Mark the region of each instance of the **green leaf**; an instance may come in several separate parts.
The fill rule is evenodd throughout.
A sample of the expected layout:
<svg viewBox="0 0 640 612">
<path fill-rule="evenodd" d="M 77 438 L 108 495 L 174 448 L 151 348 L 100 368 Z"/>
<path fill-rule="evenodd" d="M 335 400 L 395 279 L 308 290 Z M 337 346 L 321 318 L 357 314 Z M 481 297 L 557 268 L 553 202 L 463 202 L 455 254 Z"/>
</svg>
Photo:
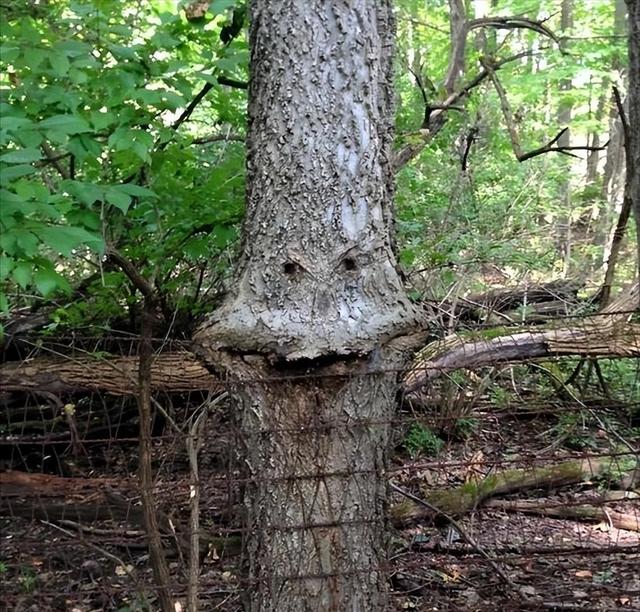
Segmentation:
<svg viewBox="0 0 640 612">
<path fill-rule="evenodd" d="M 22 149 L 6 153 L 0 157 L 0 161 L 7 163 L 25 164 L 37 161 L 41 159 L 42 155 L 39 149 L 32 148 L 30 149 Z"/>
<path fill-rule="evenodd" d="M 109 204 L 110 204 L 121 210 L 125 215 L 128 210 L 131 203 L 131 197 L 125 193 L 122 192 L 114 188 L 108 188 L 105 192 L 105 198 Z"/>
<path fill-rule="evenodd" d="M 25 49 L 24 54 L 24 63 L 32 70 L 36 70 L 43 61 L 48 54 L 43 49 L 34 47 L 30 47 Z"/>
<path fill-rule="evenodd" d="M 43 135 L 40 131 L 28 128 L 14 131 L 15 139 L 20 142 L 24 148 L 33 149 L 39 147 L 44 139 Z"/>
<path fill-rule="evenodd" d="M 204 81 L 213 85 L 218 85 L 218 76 L 216 75 L 211 74 L 202 72 L 198 72 L 197 75 L 198 76 L 204 80 Z"/>
<path fill-rule="evenodd" d="M 0 169 L 0 183 L 5 184 L 11 182 L 17 178 L 31 174 L 36 173 L 36 167 L 29 165 L 16 165 L 14 166 L 6 167 Z"/>
<path fill-rule="evenodd" d="M 33 267 L 31 263 L 23 261 L 18 263 L 12 270 L 12 276 L 16 283 L 17 282 L 20 287 L 24 289 L 28 286 L 31 281 L 33 271 Z"/>
<path fill-rule="evenodd" d="M 213 229 L 212 236 L 214 245 L 220 248 L 225 248 L 229 244 L 235 240 L 237 236 L 237 232 L 233 227 L 225 226 L 218 226 Z"/>
<path fill-rule="evenodd" d="M 16 46 L 1 45 L 0 48 L 0 56 L 4 63 L 10 63 L 14 62 L 20 53 L 20 48 Z"/>
<path fill-rule="evenodd" d="M 33 122 L 29 119 L 24 117 L 14 116 L 8 116 L 4 115 L 2 119 L 2 128 L 6 130 L 15 131 L 20 130 L 33 125 Z"/>
<path fill-rule="evenodd" d="M 0 254 L 0 280 L 4 280 L 9 274 L 14 266 L 14 260 L 10 257 L 5 254 Z"/>
<path fill-rule="evenodd" d="M 102 226 L 102 221 L 99 214 L 94 211 L 88 210 L 82 210 L 74 209 L 67 214 L 66 217 L 69 223 L 79 226 L 98 232 Z"/>
<path fill-rule="evenodd" d="M 76 40 L 64 40 L 58 42 L 55 46 L 56 50 L 61 52 L 70 57 L 75 57 L 90 54 L 92 50 L 92 46 L 88 43 Z"/>
<path fill-rule="evenodd" d="M 184 251 L 187 255 L 193 259 L 197 259 L 201 257 L 205 257 L 208 253 L 208 249 L 207 247 L 208 243 L 207 239 L 200 237 L 195 237 L 187 241 L 184 245 Z"/>
<path fill-rule="evenodd" d="M 67 147 L 71 153 L 76 156 L 78 161 L 83 161 L 88 158 L 97 158 L 101 152 L 101 146 L 99 142 L 91 138 L 86 134 L 81 134 L 70 137 Z"/>
<path fill-rule="evenodd" d="M 61 277 L 55 270 L 48 268 L 39 268 L 33 276 L 33 280 L 38 291 L 45 297 L 46 297 L 55 291 L 61 284 Z"/>
<path fill-rule="evenodd" d="M 69 114 L 58 115 L 45 119 L 38 124 L 40 128 L 61 132 L 65 134 L 74 134 L 92 131 L 89 124 L 84 118 Z"/>
<path fill-rule="evenodd" d="M 102 130 L 106 128 L 113 123 L 116 119 L 115 115 L 110 112 L 106 112 L 93 111 L 91 114 L 91 122 L 96 130 Z"/>
<path fill-rule="evenodd" d="M 65 186 L 71 194 L 78 198 L 82 202 L 88 205 L 92 205 L 96 202 L 101 202 L 104 198 L 104 191 L 102 187 L 92 183 L 76 181 L 65 182 Z"/>
<path fill-rule="evenodd" d="M 149 162 L 150 158 L 149 151 L 153 145 L 153 137 L 148 133 L 139 129 L 124 128 L 119 128 L 109 137 L 108 144 L 113 147 L 115 151 L 132 151 L 145 162 Z"/>
<path fill-rule="evenodd" d="M 209 10 L 213 15 L 217 15 L 222 14 L 237 4 L 238 0 L 215 0 L 209 3 Z"/>
<path fill-rule="evenodd" d="M 73 250 L 83 243 L 91 248 L 99 251 L 103 249 L 104 244 L 102 238 L 89 232 L 83 228 L 78 227 L 48 226 L 41 229 L 38 233 L 39 238 L 48 246 L 55 251 L 65 256 L 71 255 Z"/>
<path fill-rule="evenodd" d="M 24 200 L 35 200 L 45 202 L 48 200 L 50 193 L 47 187 L 38 181 L 22 180 L 16 183 L 15 188 L 16 194 Z"/>
<path fill-rule="evenodd" d="M 54 72 L 57 76 L 61 77 L 66 75 L 69 71 L 70 63 L 66 55 L 59 53 L 54 52 L 49 56 L 49 61 Z"/>
<path fill-rule="evenodd" d="M 22 249 L 27 256 L 36 255 L 38 248 L 38 239 L 32 232 L 24 229 L 14 229 L 12 231 L 16 238 L 17 245 Z"/>
<path fill-rule="evenodd" d="M 111 188 L 113 189 L 134 197 L 157 197 L 156 193 L 150 189 L 137 185 L 129 183 L 127 183 L 120 185 L 115 185 Z"/>
</svg>

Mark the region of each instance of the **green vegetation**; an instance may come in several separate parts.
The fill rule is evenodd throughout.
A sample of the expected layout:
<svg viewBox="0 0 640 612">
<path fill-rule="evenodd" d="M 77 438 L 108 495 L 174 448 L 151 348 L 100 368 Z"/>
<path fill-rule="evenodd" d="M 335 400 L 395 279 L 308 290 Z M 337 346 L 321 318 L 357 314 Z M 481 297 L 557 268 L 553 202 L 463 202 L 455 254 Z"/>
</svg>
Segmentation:
<svg viewBox="0 0 640 612">
<path fill-rule="evenodd" d="M 6 313 L 23 306 L 50 309 L 49 333 L 94 327 L 94 331 L 136 327 L 141 299 L 111 253 L 115 251 L 127 259 L 159 291 L 163 324 L 188 337 L 198 316 L 216 306 L 235 256 L 244 200 L 244 146 L 248 55 L 242 1 L 212 2 L 200 17 L 189 13 L 190 3 L 53 0 L 45 4 L 14 1 L 1 8 L 4 24 L 0 60 L 0 191 L 2 202 L 0 249 L 0 310 Z M 495 282 L 510 283 L 576 275 L 588 284 L 599 284 L 620 186 L 603 171 L 608 152 L 576 152 L 580 159 L 543 154 L 520 164 L 514 154 L 495 88 L 487 78 L 456 104 L 420 153 L 397 173 L 397 225 L 400 256 L 417 299 L 483 289 Z M 520 59 L 504 63 L 497 72 L 519 122 L 521 146 L 530 150 L 548 141 L 564 126 L 554 120 L 561 105 L 571 104 L 571 139 L 575 145 L 606 142 L 611 116 L 610 86 L 621 78 L 626 53 L 624 37 L 617 37 L 613 2 L 575 0 L 569 53 L 562 54 L 553 40 L 529 29 L 480 29 L 470 34 L 458 89 L 477 75 L 488 53 L 495 63 L 520 54 Z M 436 106 L 446 97 L 443 87 L 451 46 L 447 5 L 404 0 L 398 2 L 397 149 L 421 144 L 426 103 Z M 556 3 L 514 1 L 493 3 L 496 15 L 521 14 L 554 30 L 560 28 Z M 622 256 L 618 274 L 620 281 L 631 277 L 634 258 Z M 623 252 L 634 253 L 632 229 Z M 562 246 L 565 229 L 571 243 L 569 251 Z M 558 89 L 562 79 L 572 82 L 569 90 Z M 559 197 L 568 186 L 568 200 Z"/>
<path fill-rule="evenodd" d="M 404 441 L 404 447 L 411 457 L 414 458 L 420 455 L 437 456 L 441 450 L 444 444 L 443 440 L 436 435 L 432 430 L 419 424 L 413 424 L 410 428 Z"/>
</svg>

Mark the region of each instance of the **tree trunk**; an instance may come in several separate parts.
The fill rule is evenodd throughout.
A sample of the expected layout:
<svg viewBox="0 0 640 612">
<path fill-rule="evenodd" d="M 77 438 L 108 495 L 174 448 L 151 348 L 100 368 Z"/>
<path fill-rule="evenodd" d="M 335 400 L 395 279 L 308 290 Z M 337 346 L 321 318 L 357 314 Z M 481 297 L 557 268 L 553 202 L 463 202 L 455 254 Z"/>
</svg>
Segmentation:
<svg viewBox="0 0 640 612">
<path fill-rule="evenodd" d="M 250 610 L 386 610 L 384 561 L 385 554 L 386 481 L 384 476 L 388 423 L 392 414 L 395 393 L 394 376 L 384 374 L 361 377 L 332 377 L 325 371 L 326 378 L 306 379 L 301 381 L 246 385 L 237 388 L 243 405 L 244 457 L 250 467 L 246 475 L 249 483 L 245 493 L 248 535 L 244 562 L 251 585 L 248 606 Z M 260 407 L 247 411 L 247 406 Z"/>
<path fill-rule="evenodd" d="M 601 151 L 596 148 L 601 146 L 599 127 L 600 128 L 609 98 L 609 79 L 603 76 L 603 80 L 599 88 L 601 92 L 598 99 L 594 115 L 594 119 L 597 123 L 597 127 L 588 135 L 588 142 L 590 146 L 594 147 L 594 150 L 588 152 L 587 156 L 586 171 L 586 183 L 590 185 L 597 183 L 598 177 L 598 171 Z M 595 219 L 599 217 L 599 210 L 594 206 L 592 213 L 592 218 Z"/>
<path fill-rule="evenodd" d="M 558 225 L 558 241 L 560 254 L 563 258 L 563 273 L 565 277 L 569 274 L 572 254 L 573 229 L 572 224 L 572 210 L 573 206 L 571 190 L 570 174 L 570 163 L 564 159 L 559 161 L 565 171 L 566 179 L 561 182 L 560 189 L 560 195 L 562 211 Z M 558 122 L 560 126 L 569 128 L 572 117 L 573 106 L 570 96 L 572 85 L 571 77 L 560 80 L 560 91 L 563 92 L 558 111 Z M 562 0 L 561 9 L 561 31 L 564 37 L 570 35 L 570 30 L 573 26 L 573 0 Z M 568 147 L 571 143 L 570 129 L 567 129 L 557 141 L 557 147 Z M 561 44 L 564 51 L 568 46 L 567 40 L 563 38 Z"/>
<path fill-rule="evenodd" d="M 391 245 L 392 179 L 390 159 L 393 119 L 392 69 L 393 19 L 389 0 L 356 0 L 346 3 L 299 0 L 255 0 L 250 5 L 250 68 L 246 219 L 243 231 L 243 251 L 228 300 L 197 333 L 196 349 L 210 367 L 225 372 L 238 405 L 245 450 L 246 484 L 246 608 L 253 611 L 348 610 L 386 610 L 384 559 L 386 488 L 384 478 L 387 432 L 397 386 L 396 375 L 381 371 L 399 367 L 399 353 L 383 347 L 418 325 L 418 316 L 403 290 Z"/>
<path fill-rule="evenodd" d="M 612 228 L 605 240 L 605 248 L 603 256 L 603 263 L 607 263 L 610 253 L 611 244 L 614 238 L 616 223 L 619 217 L 622 204 L 619 196 L 625 170 L 622 124 L 613 94 L 610 101 L 609 124 L 609 142 L 606 153 L 601 190 L 601 196 L 607 205 L 610 212 L 605 218 L 606 224 Z M 627 32 L 625 0 L 615 0 L 614 35 L 623 37 Z M 612 62 L 611 70 L 615 80 L 624 81 L 623 64 L 627 64 L 617 53 Z"/>
<path fill-rule="evenodd" d="M 456 84 L 460 77 L 464 72 L 466 41 L 467 34 L 466 27 L 466 8 L 463 0 L 449 0 L 449 12 L 450 28 L 451 48 L 447 71 L 443 85 L 446 94 L 450 95 L 456 90 Z"/>
<path fill-rule="evenodd" d="M 635 216 L 636 226 L 637 260 L 638 270 L 640 274 L 640 0 L 627 0 L 629 27 L 629 76 L 628 105 L 629 109 L 627 155 L 627 180 L 625 186 L 625 198 L 629 198 Z"/>
</svg>

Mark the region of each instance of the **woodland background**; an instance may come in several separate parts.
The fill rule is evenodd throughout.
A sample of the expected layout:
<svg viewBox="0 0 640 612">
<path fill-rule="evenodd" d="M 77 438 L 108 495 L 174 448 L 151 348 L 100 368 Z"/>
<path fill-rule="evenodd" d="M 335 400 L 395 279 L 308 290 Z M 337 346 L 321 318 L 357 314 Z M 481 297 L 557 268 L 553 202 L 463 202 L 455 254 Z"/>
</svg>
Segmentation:
<svg viewBox="0 0 640 612">
<path fill-rule="evenodd" d="M 431 317 L 430 341 L 406 375 L 394 427 L 392 469 L 394 541 L 388 571 L 397 610 L 438 604 L 442 609 L 640 609 L 638 486 L 640 395 L 636 224 L 625 193 L 625 124 L 628 71 L 627 8 L 623 0 L 459 0 L 422 2 L 401 0 L 396 3 L 396 242 L 410 295 Z M 159 610 L 161 597 L 150 587 L 164 563 L 163 587 L 190 608 L 237 610 L 243 584 L 237 561 L 239 527 L 233 516 L 242 482 L 231 466 L 238 436 L 223 381 L 215 380 L 188 355 L 190 338 L 203 317 L 222 303 L 237 258 L 244 203 L 247 66 L 246 8 L 242 2 L 14 0 L 1 3 L 0 92 L 0 319 L 2 334 L 0 453 L 1 578 L 7 586 L 1 600 L 8 609 Z M 152 291 L 156 299 L 153 317 L 153 421 L 137 409 L 137 358 L 144 299 Z M 163 550 L 150 552 L 139 499 L 153 488 Z M 514 356 L 512 339 L 522 332 L 551 344 L 542 358 L 527 349 Z M 146 461 L 154 473 L 153 485 L 134 474 Z M 148 425 L 148 446 L 138 448 L 138 438 Z"/>
</svg>

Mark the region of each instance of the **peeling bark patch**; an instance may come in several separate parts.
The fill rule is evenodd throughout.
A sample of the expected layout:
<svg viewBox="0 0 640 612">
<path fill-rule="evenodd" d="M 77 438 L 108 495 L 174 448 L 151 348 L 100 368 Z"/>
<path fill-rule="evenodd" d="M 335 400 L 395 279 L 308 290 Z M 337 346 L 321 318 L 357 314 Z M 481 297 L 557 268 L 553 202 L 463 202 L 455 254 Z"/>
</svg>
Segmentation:
<svg viewBox="0 0 640 612">
<path fill-rule="evenodd" d="M 385 548 L 380 544 L 385 527 L 386 484 L 384 478 L 388 428 L 379 424 L 387 421 L 394 406 L 395 378 L 391 373 L 330 379 L 311 376 L 298 380 L 245 384 L 239 390 L 242 405 L 245 457 L 249 481 L 246 500 L 249 520 L 247 562 L 256 585 L 248 595 L 250 610 L 298 610 L 305 601 L 309 610 L 383 610 L 385 574 L 381 569 Z"/>
</svg>

